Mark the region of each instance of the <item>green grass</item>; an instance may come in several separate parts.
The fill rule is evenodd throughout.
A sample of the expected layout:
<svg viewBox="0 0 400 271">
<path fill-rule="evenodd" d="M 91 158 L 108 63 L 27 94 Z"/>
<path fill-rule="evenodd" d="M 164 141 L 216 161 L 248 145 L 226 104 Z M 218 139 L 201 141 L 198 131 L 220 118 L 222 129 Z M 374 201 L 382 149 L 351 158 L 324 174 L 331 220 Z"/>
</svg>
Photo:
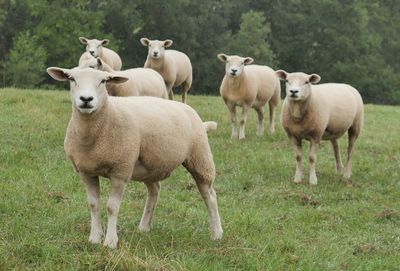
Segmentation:
<svg viewBox="0 0 400 271">
<path fill-rule="evenodd" d="M 146 195 L 145 186 L 137 181 L 129 184 L 121 207 L 118 224 L 120 246 L 116 251 L 89 244 L 90 216 L 84 188 L 64 155 L 63 140 L 71 109 L 68 92 L 1 89 L 0 96 L 0 270 L 364 270 L 400 270 L 400 170 L 399 107 L 365 105 L 365 130 L 356 145 L 352 184 L 343 183 L 339 175 L 335 173 L 334 158 L 329 141 L 321 144 L 317 164 L 318 186 L 310 187 L 307 183 L 296 185 L 292 183 L 295 169 L 294 150 L 277 121 L 277 134 L 260 138 L 256 136 L 256 113 L 251 112 L 247 127 L 246 141 L 231 140 L 229 114 L 220 97 L 189 96 L 188 101 L 199 113 L 203 120 L 216 120 L 219 125 L 218 130 L 208 136 L 218 172 L 215 184 L 218 196 L 220 212 L 225 233 L 221 242 L 209 241 L 208 217 L 206 209 L 190 175 L 181 167 L 168 179 L 164 180 L 151 232 L 142 234 L 137 230 Z M 106 222 L 105 205 L 110 184 L 105 178 L 102 182 L 103 226 Z M 341 142 L 343 157 L 348 141 L 344 138 Z M 305 162 L 305 173 L 309 167 Z"/>
</svg>

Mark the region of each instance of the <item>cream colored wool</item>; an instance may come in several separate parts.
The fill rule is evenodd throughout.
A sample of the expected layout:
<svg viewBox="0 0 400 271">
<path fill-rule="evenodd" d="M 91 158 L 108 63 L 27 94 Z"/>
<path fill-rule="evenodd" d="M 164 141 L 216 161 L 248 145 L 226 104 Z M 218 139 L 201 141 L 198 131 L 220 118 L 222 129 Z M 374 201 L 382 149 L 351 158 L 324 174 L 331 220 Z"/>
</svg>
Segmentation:
<svg viewBox="0 0 400 271">
<path fill-rule="evenodd" d="M 120 56 L 114 51 L 103 46 L 110 44 L 108 39 L 101 40 L 93 39 L 88 39 L 84 37 L 80 37 L 79 39 L 82 44 L 86 45 L 86 52 L 82 54 L 79 60 L 79 67 L 84 62 L 92 57 L 96 58 L 99 57 L 105 62 L 114 70 L 121 70 L 122 62 Z"/>
<path fill-rule="evenodd" d="M 148 47 L 148 55 L 144 67 L 153 69 L 160 73 L 165 82 L 170 99 L 173 100 L 173 87 L 183 86 L 182 98 L 182 102 L 186 103 L 187 99 L 187 95 L 191 87 L 192 81 L 192 66 L 189 57 L 185 54 L 179 51 L 173 50 L 168 50 L 164 49 L 171 46 L 173 42 L 172 40 L 166 40 L 162 41 L 156 40 L 150 40 L 146 38 L 142 38 L 141 41 L 142 45 Z"/>
<path fill-rule="evenodd" d="M 272 135 L 275 130 L 275 109 L 280 100 L 280 83 L 274 72 L 270 67 L 258 65 L 250 65 L 254 60 L 249 57 L 244 58 L 236 55 L 230 56 L 221 53 L 217 56 L 222 62 L 226 63 L 226 73 L 220 87 L 220 93 L 231 114 L 232 130 L 231 137 L 235 139 L 238 135 L 237 128 L 236 105 L 243 108 L 240 125 L 239 139 L 245 139 L 245 126 L 250 108 L 254 108 L 258 115 L 258 128 L 257 135 L 261 137 L 264 133 L 264 107 L 267 102 L 269 105 L 269 113 L 270 123 L 269 130 Z"/>
<path fill-rule="evenodd" d="M 72 105 L 72 116 L 67 129 L 64 147 L 67 154 L 86 187 L 91 214 L 91 229 L 89 241 L 93 243 L 101 243 L 103 233 L 100 217 L 100 193 L 99 176 L 110 178 L 111 184 L 110 194 L 107 205 L 108 223 L 104 246 L 115 248 L 118 242 L 117 230 L 117 216 L 126 184 L 130 180 L 142 181 L 148 187 L 148 196 L 139 228 L 142 231 L 149 231 L 160 188 L 160 181 L 169 177 L 173 170 L 182 165 L 191 173 L 208 208 L 212 239 L 221 239 L 223 232 L 218 211 L 216 194 L 213 187 L 215 176 L 215 167 L 207 136 L 208 124 L 202 122 L 196 111 L 183 103 L 152 97 L 114 97 L 107 95 L 105 84 L 112 82 L 116 84 L 126 82 L 128 78 L 93 69 L 74 69 L 48 68 L 47 72 L 55 79 L 61 81 L 70 81 L 70 90 Z"/>
<path fill-rule="evenodd" d="M 135 68 L 122 71 L 115 71 L 106 63 L 102 59 L 98 58 L 91 58 L 83 62 L 78 68 L 92 68 L 108 72 L 112 74 L 117 76 L 121 76 L 129 78 L 127 82 L 119 84 L 108 83 L 106 88 L 109 94 L 113 96 L 150 96 L 163 98 L 168 99 L 168 93 L 163 79 L 160 74 L 153 70 L 148 68 Z"/>
<path fill-rule="evenodd" d="M 295 184 L 302 182 L 302 171 L 301 167 L 302 157 L 302 139 L 310 140 L 310 171 L 309 182 L 312 186 L 317 184 L 317 178 L 315 170 L 316 164 L 316 154 L 321 140 L 330 140 L 332 144 L 336 161 L 336 168 L 338 172 L 342 173 L 346 181 L 350 181 L 352 170 L 352 158 L 354 150 L 354 144 L 362 129 L 363 123 L 363 101 L 358 91 L 350 85 L 344 84 L 331 83 L 316 85 L 320 80 L 320 76 L 316 74 L 309 75 L 304 73 L 288 73 L 280 69 L 276 73 L 280 79 L 286 81 L 286 97 L 283 104 L 281 119 L 282 125 L 289 137 L 294 142 L 296 153 L 296 171 L 294 179 Z M 349 138 L 348 149 L 348 161 L 346 167 L 344 168 L 341 161 L 338 139 L 347 132 Z"/>
</svg>

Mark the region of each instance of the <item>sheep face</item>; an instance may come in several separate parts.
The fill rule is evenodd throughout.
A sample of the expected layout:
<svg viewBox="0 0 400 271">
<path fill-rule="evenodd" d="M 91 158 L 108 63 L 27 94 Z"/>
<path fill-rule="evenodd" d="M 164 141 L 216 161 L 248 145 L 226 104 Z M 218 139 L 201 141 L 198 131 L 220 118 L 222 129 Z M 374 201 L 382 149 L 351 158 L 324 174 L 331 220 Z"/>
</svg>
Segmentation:
<svg viewBox="0 0 400 271">
<path fill-rule="evenodd" d="M 218 57 L 222 62 L 226 63 L 225 69 L 226 73 L 227 76 L 234 77 L 239 77 L 243 72 L 245 64 L 246 65 L 253 63 L 253 59 L 249 57 L 245 57 L 245 58 L 235 55 L 230 56 L 223 54 L 219 54 Z"/>
<path fill-rule="evenodd" d="M 315 84 L 319 82 L 321 78 L 318 74 L 313 74 L 309 75 L 304 73 L 299 72 L 293 73 L 288 73 L 282 70 L 275 71 L 280 80 L 286 81 L 286 95 L 287 99 L 294 101 L 305 101 L 310 97 L 311 93 L 311 84 Z"/>
<path fill-rule="evenodd" d="M 55 67 L 47 69 L 48 74 L 55 79 L 59 81 L 70 81 L 70 94 L 72 103 L 74 108 L 83 114 L 91 114 L 99 110 L 104 103 L 107 96 L 108 96 L 105 84 L 109 82 L 116 83 L 121 83 L 126 82 L 128 78 L 117 76 L 113 76 L 108 73 L 88 68 L 82 69 L 65 69 Z"/>
<path fill-rule="evenodd" d="M 165 48 L 167 48 L 171 46 L 173 42 L 172 40 L 166 40 L 162 41 L 156 40 L 150 40 L 146 38 L 143 38 L 140 40 L 143 46 L 147 46 L 148 48 L 148 56 L 153 59 L 157 60 L 158 59 L 162 59 L 164 56 L 165 52 Z"/>
<path fill-rule="evenodd" d="M 97 57 L 102 56 L 102 50 L 103 46 L 106 46 L 109 42 L 109 40 L 107 39 L 101 40 L 93 39 L 89 39 L 82 37 L 79 38 L 79 39 L 82 44 L 86 45 L 86 51 L 94 57 L 96 58 Z"/>
<path fill-rule="evenodd" d="M 99 58 L 93 58 L 95 57 L 88 59 L 83 62 L 79 67 L 82 68 L 90 68 L 98 70 L 102 70 L 102 64 L 103 64 L 101 59 Z"/>
</svg>

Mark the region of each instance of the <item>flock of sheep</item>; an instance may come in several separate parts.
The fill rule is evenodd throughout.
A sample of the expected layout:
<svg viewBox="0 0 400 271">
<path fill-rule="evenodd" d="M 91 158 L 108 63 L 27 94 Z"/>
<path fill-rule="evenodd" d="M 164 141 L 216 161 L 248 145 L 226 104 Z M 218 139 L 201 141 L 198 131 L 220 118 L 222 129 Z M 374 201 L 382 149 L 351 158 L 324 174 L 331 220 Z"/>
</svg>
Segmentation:
<svg viewBox="0 0 400 271">
<path fill-rule="evenodd" d="M 186 104 L 187 95 L 192 83 L 192 65 L 187 55 L 176 50 L 166 49 L 172 45 L 172 40 L 159 41 L 143 38 L 139 41 L 148 48 L 148 55 L 143 68 L 134 68 L 121 71 L 122 62 L 117 53 L 105 47 L 110 41 L 80 37 L 80 42 L 86 45 L 86 50 L 79 59 L 79 66 L 72 69 L 53 67 L 47 69 L 48 74 L 56 80 L 70 82 L 70 92 L 72 104 L 72 114 L 67 130 L 64 145 L 66 153 L 86 187 L 88 200 L 91 211 L 91 228 L 89 242 L 102 243 L 103 233 L 100 217 L 100 176 L 109 178 L 111 182 L 110 196 L 107 203 L 108 223 L 103 245 L 112 248 L 118 247 L 117 218 L 125 187 L 129 180 L 143 181 L 149 191 L 139 227 L 140 231 L 149 231 L 160 189 L 160 181 L 169 177 L 174 169 L 182 165 L 191 173 L 208 209 L 212 240 L 222 238 L 223 231 L 219 214 L 216 194 L 213 185 L 215 177 L 215 167 L 207 133 L 217 128 L 217 122 L 203 122 L 195 110 Z M 335 154 L 337 170 L 344 175 L 345 180 L 350 180 L 354 144 L 361 131 L 363 122 L 363 102 L 357 90 L 346 84 L 327 84 L 315 85 L 321 80 L 317 74 L 289 73 L 282 70 L 275 71 L 266 66 L 252 65 L 253 58 L 219 54 L 218 58 L 226 64 L 226 72 L 220 88 L 220 93 L 231 114 L 232 138 L 244 139 L 247 116 L 251 107 L 257 111 L 259 121 L 257 135 L 262 136 L 264 132 L 264 106 L 268 102 L 270 122 L 269 133 L 274 133 L 275 110 L 280 100 L 280 80 L 286 81 L 286 98 L 283 104 L 281 120 L 283 127 L 296 148 L 296 170 L 294 182 L 302 182 L 302 139 L 309 140 L 311 145 L 309 158 L 310 162 L 309 184 L 317 185 L 315 169 L 316 153 L 321 140 L 331 140 Z M 338 139 L 347 132 L 349 137 L 348 160 L 345 168 L 341 162 Z M 183 86 L 182 103 L 174 101 L 172 87 Z M 236 111 L 237 105 L 243 108 L 238 134 Z"/>
</svg>

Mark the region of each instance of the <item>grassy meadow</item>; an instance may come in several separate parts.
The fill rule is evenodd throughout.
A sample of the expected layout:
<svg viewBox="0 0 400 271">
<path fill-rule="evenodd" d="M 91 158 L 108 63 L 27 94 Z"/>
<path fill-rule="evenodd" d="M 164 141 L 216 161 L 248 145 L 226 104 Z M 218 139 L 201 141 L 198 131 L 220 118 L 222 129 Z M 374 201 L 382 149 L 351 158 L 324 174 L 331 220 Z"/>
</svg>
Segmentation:
<svg viewBox="0 0 400 271">
<path fill-rule="evenodd" d="M 89 244 L 90 216 L 85 190 L 64 154 L 63 141 L 71 110 L 69 93 L 65 91 L 51 91 L 0 89 L 0 270 L 364 270 L 400 270 L 400 107 L 366 105 L 364 130 L 357 144 L 353 162 L 353 183 L 344 183 L 336 172 L 333 152 L 329 142 L 323 142 L 318 153 L 317 164 L 318 186 L 308 186 L 308 157 L 304 159 L 304 182 L 298 186 L 292 182 L 295 170 L 294 151 L 277 118 L 277 133 L 272 136 L 266 134 L 261 138 L 256 136 L 256 115 L 254 111 L 250 113 L 244 141 L 230 140 L 230 116 L 220 97 L 188 96 L 188 103 L 198 111 L 203 120 L 216 120 L 219 125 L 217 131 L 208 136 L 217 169 L 215 184 L 224 231 L 223 240 L 216 242 L 211 241 L 206 208 L 191 176 L 180 166 L 169 179 L 163 181 L 152 229 L 149 233 L 142 233 L 137 230 L 144 205 L 147 191 L 144 185 L 134 181 L 128 185 L 120 211 L 118 224 L 119 248 L 112 250 Z M 106 225 L 106 203 L 109 186 L 108 179 L 102 179 L 102 223 Z M 347 136 L 341 140 L 342 156 L 345 163 Z M 308 154 L 308 142 L 304 148 Z"/>
</svg>

